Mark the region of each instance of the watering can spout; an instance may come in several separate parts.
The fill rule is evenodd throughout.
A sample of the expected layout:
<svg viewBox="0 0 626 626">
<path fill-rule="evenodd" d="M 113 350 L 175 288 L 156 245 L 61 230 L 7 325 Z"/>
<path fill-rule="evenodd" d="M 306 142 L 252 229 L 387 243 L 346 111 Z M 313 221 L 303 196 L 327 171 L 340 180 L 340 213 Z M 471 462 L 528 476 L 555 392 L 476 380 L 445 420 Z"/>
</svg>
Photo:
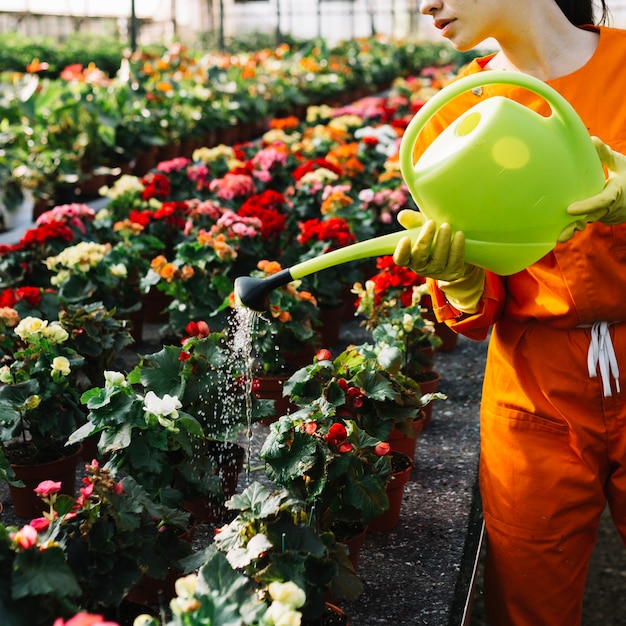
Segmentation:
<svg viewBox="0 0 626 626">
<path fill-rule="evenodd" d="M 234 285 L 235 301 L 237 306 L 243 306 L 259 313 L 266 311 L 269 306 L 269 295 L 271 291 L 279 287 L 287 284 L 293 280 L 288 268 L 264 278 L 257 278 L 249 276 L 243 276 L 236 278 Z"/>
<path fill-rule="evenodd" d="M 234 282 L 235 302 L 237 306 L 244 306 L 258 312 L 267 310 L 269 303 L 269 295 L 274 289 L 317 272 L 337 265 L 362 259 L 393 254 L 398 242 L 405 237 L 410 237 L 414 242 L 422 227 L 418 227 L 385 235 L 360 242 L 338 249 L 294 265 L 279 272 L 263 278 L 258 278 L 247 276 L 238 277 Z"/>
</svg>

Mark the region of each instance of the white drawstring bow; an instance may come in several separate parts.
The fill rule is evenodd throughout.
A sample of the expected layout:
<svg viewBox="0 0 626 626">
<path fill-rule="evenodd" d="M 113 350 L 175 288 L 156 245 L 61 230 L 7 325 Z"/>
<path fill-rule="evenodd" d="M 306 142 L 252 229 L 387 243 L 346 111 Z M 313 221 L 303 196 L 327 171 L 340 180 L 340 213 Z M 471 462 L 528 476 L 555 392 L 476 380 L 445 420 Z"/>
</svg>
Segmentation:
<svg viewBox="0 0 626 626">
<path fill-rule="evenodd" d="M 617 393 L 620 393 L 619 374 L 619 369 L 616 356 L 609 331 L 610 322 L 602 321 L 592 323 L 591 330 L 591 339 L 588 352 L 587 361 L 589 376 L 593 378 L 597 377 L 597 370 L 599 365 L 600 376 L 603 386 L 604 397 L 612 397 L 612 392 L 610 375 L 612 375 Z"/>
</svg>

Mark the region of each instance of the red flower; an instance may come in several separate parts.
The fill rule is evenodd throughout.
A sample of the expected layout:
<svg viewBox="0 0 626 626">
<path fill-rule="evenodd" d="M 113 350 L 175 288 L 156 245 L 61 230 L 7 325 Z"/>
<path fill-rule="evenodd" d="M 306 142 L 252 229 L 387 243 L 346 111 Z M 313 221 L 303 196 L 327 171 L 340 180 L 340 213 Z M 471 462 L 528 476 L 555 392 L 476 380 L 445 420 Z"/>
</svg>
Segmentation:
<svg viewBox="0 0 626 626">
<path fill-rule="evenodd" d="M 348 441 L 344 441 L 337 446 L 337 449 L 341 454 L 349 452 L 353 449 L 353 445 L 349 442 Z"/>
<path fill-rule="evenodd" d="M 183 362 L 191 358 L 191 354 L 189 352 L 182 350 L 181 351 L 178 358 L 179 361 Z"/>
<path fill-rule="evenodd" d="M 385 456 L 389 454 L 391 449 L 390 444 L 387 442 L 379 442 L 374 448 L 374 453 L 378 456 Z"/>
<path fill-rule="evenodd" d="M 261 224 L 261 237 L 264 239 L 275 237 L 282 233 L 286 227 L 286 216 L 281 214 L 277 209 L 269 205 L 273 203 L 278 204 L 277 199 L 273 195 L 279 196 L 284 204 L 284 197 L 276 192 L 268 190 L 260 194 L 258 194 L 248 197 L 237 212 L 239 216 L 258 218 Z"/>
<path fill-rule="evenodd" d="M 139 211 L 134 209 L 129 212 L 129 219 L 131 223 L 135 223 L 145 227 L 149 225 L 153 217 L 153 213 L 149 211 Z"/>
<path fill-rule="evenodd" d="M 168 177 L 160 173 L 150 173 L 140 180 L 144 186 L 144 190 L 142 193 L 142 199 L 147 201 L 152 198 L 156 198 L 164 201 L 168 196 L 170 192 L 170 182 Z"/>
<path fill-rule="evenodd" d="M 310 435 L 314 434 L 317 430 L 318 427 L 316 422 L 310 421 L 305 424 L 304 429 L 306 433 Z"/>
<path fill-rule="evenodd" d="M 332 360 L 332 356 L 331 352 L 327 349 L 321 349 L 317 352 L 316 356 L 316 360 L 321 361 Z"/>
<path fill-rule="evenodd" d="M 66 225 L 60 222 L 55 221 L 48 224 L 43 224 L 35 228 L 27 230 L 18 244 L 14 246 L 14 250 L 18 250 L 30 246 L 38 246 L 54 239 L 58 239 L 70 242 L 74 239 L 74 235 L 71 229 Z"/>
<path fill-rule="evenodd" d="M 329 444 L 338 446 L 341 443 L 347 438 L 347 429 L 343 424 L 339 423 L 335 423 L 330 427 L 325 439 Z"/>
<path fill-rule="evenodd" d="M 30 307 L 34 307 L 39 304 L 41 300 L 41 295 L 39 287 L 21 287 L 16 290 L 16 295 L 19 300 L 24 300 L 28 303 Z"/>
<path fill-rule="evenodd" d="M 341 378 L 337 380 L 337 383 L 341 389 L 345 392 L 347 391 L 348 387 L 348 383 L 345 379 Z"/>
<path fill-rule="evenodd" d="M 349 224 L 343 218 L 331 218 L 326 220 L 322 220 L 315 218 L 299 224 L 300 232 L 297 238 L 298 243 L 303 245 L 312 240 L 326 242 L 333 245 L 329 245 L 329 249 L 336 248 L 340 248 L 354 243 L 356 239 L 350 228 Z"/>
<path fill-rule="evenodd" d="M 207 337 L 210 333 L 210 329 L 208 325 L 205 321 L 200 320 L 199 322 L 191 321 L 186 325 L 185 330 L 188 335 L 202 338 L 203 337 Z"/>
<path fill-rule="evenodd" d="M 38 534 L 35 528 L 30 525 L 25 525 L 18 531 L 9 535 L 16 543 L 20 549 L 26 550 L 36 545 Z"/>
<path fill-rule="evenodd" d="M 309 161 L 299 166 L 293 170 L 292 175 L 295 181 L 299 180 L 306 174 L 321 168 L 327 169 L 333 172 L 339 176 L 341 176 L 343 172 L 339 167 L 327 160 L 322 158 L 318 158 L 311 161 Z"/>
<path fill-rule="evenodd" d="M 44 517 L 41 517 L 30 520 L 30 525 L 38 532 L 43 532 L 49 527 L 50 523 L 48 519 Z"/>
<path fill-rule="evenodd" d="M 17 302 L 17 298 L 14 289 L 5 289 L 0 295 L 0 307 L 6 307 L 13 308 Z"/>
</svg>

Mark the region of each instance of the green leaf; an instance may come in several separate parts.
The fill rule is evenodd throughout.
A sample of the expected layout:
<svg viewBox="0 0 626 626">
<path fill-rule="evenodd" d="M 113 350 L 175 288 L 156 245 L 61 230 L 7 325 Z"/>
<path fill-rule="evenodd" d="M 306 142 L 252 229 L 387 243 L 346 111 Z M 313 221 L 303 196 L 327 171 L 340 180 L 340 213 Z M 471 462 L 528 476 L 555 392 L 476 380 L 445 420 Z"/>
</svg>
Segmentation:
<svg viewBox="0 0 626 626">
<path fill-rule="evenodd" d="M 165 346 L 162 350 L 146 358 L 140 367 L 141 381 L 147 390 L 153 390 L 160 397 L 167 394 L 181 398 L 183 391 L 183 383 L 181 379 L 181 372 L 183 368 L 183 363 L 179 359 L 181 349 L 175 346 Z"/>
<path fill-rule="evenodd" d="M 42 551 L 36 548 L 21 551 L 15 558 L 12 586 L 12 594 L 15 599 L 23 598 L 31 595 L 40 596 L 52 594 L 58 597 L 80 596 L 81 590 L 71 570 L 65 561 L 63 551 L 55 546 Z"/>
</svg>

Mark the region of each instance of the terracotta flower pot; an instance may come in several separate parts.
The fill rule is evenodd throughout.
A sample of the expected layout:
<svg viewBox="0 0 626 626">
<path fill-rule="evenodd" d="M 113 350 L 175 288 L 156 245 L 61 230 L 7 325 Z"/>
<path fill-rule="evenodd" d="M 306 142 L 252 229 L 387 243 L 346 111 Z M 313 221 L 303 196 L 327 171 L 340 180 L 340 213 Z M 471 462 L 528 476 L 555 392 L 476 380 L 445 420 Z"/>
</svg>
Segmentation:
<svg viewBox="0 0 626 626">
<path fill-rule="evenodd" d="M 424 414 L 422 409 L 413 421 L 414 436 L 407 436 L 398 428 L 394 428 L 387 438 L 387 442 L 390 444 L 392 452 L 397 452 L 407 455 L 410 459 L 414 459 L 418 437 L 423 428 L 424 420 Z"/>
<path fill-rule="evenodd" d="M 61 493 L 74 496 L 76 487 L 76 468 L 82 460 L 83 446 L 79 443 L 73 452 L 69 455 L 60 459 L 45 463 L 29 465 L 10 464 L 18 479 L 24 483 L 25 487 L 16 487 L 9 484 L 9 489 L 15 514 L 26 519 L 31 519 L 42 516 L 43 510 L 48 508 L 33 491 L 42 481 L 49 480 L 61 483 Z"/>
<path fill-rule="evenodd" d="M 438 391 L 441 379 L 441 374 L 434 370 L 428 370 L 421 373 L 419 378 L 416 379 L 419 385 L 422 394 L 431 393 Z M 432 416 L 434 402 L 431 402 L 422 409 L 424 416 L 422 429 L 427 428 L 430 424 Z"/>
<path fill-rule="evenodd" d="M 387 485 L 386 489 L 389 502 L 389 508 L 380 515 L 373 518 L 368 525 L 368 532 L 378 533 L 387 531 L 394 528 L 398 525 L 400 517 L 405 485 L 408 481 L 412 470 L 414 466 L 414 461 L 405 455 L 400 455 L 395 459 L 400 460 L 400 457 L 404 457 L 403 461 L 404 469 L 393 473 Z"/>
</svg>

